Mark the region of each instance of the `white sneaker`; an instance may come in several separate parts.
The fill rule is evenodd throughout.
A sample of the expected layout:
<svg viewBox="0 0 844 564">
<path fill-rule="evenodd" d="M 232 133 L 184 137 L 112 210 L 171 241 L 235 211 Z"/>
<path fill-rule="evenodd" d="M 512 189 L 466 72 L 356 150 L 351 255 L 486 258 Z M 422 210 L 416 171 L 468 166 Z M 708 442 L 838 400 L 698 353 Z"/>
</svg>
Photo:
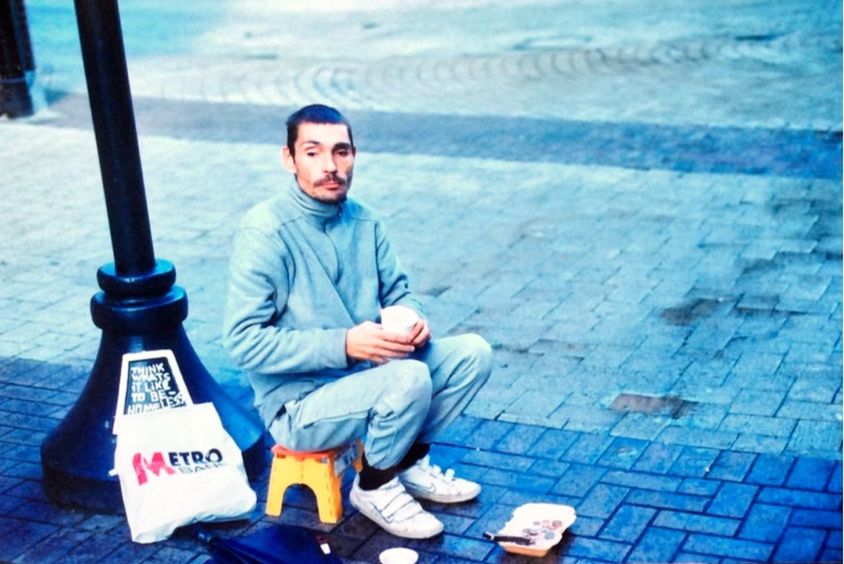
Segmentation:
<svg viewBox="0 0 844 564">
<path fill-rule="evenodd" d="M 429 456 L 426 455 L 412 466 L 398 475 L 408 492 L 414 497 L 442 503 L 456 503 L 470 500 L 478 496 L 482 487 L 477 483 L 454 477 L 453 469 L 447 469 L 444 474 L 439 466 L 430 464 Z"/>
<path fill-rule="evenodd" d="M 350 503 L 364 515 L 393 535 L 406 538 L 421 539 L 433 537 L 443 531 L 443 524 L 432 514 L 424 510 L 418 502 L 409 495 L 397 477 L 393 479 L 375 490 L 362 490 L 359 486 L 359 476 L 356 476 L 350 494 Z"/>
</svg>

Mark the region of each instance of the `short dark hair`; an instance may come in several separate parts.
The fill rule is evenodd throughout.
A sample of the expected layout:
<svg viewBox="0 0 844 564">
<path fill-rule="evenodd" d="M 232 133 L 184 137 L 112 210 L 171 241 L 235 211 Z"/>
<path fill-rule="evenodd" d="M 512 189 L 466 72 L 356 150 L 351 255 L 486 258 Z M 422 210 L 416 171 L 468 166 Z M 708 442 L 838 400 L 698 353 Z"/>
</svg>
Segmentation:
<svg viewBox="0 0 844 564">
<path fill-rule="evenodd" d="M 351 125 L 345 117 L 336 109 L 325 105 L 318 104 L 314 104 L 303 107 L 292 114 L 288 117 L 286 122 L 287 132 L 287 146 L 291 155 L 295 157 L 295 144 L 298 137 L 299 125 L 303 123 L 326 124 L 341 124 L 346 126 L 348 133 L 350 142 L 353 148 L 354 144 Z"/>
</svg>

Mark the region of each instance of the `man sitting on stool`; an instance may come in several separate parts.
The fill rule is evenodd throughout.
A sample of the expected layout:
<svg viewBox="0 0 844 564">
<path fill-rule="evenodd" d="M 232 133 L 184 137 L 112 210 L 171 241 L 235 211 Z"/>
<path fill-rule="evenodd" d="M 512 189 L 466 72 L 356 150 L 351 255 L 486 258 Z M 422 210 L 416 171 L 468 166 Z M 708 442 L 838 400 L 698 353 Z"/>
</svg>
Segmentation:
<svg viewBox="0 0 844 564">
<path fill-rule="evenodd" d="M 356 477 L 349 497 L 352 505 L 391 534 L 409 538 L 427 538 L 441 533 L 444 526 L 435 516 L 424 510 L 414 497 L 447 503 L 471 500 L 480 493 L 480 484 L 458 478 L 430 463 L 428 453 L 431 440 L 461 413 L 490 375 L 492 353 L 486 341 L 474 334 L 432 340 L 427 322 L 379 222 L 369 209 L 348 197 L 356 153 L 350 123 L 334 108 L 315 104 L 296 111 L 287 119 L 287 144 L 282 150 L 282 162 L 295 179 L 275 197 L 249 210 L 235 236 L 224 328 L 224 344 L 234 360 L 249 373 L 259 411 L 275 441 L 287 448 L 304 452 L 330 449 L 364 437 L 363 470 Z M 408 306 L 421 316 L 407 336 L 387 331 L 378 322 L 381 308 L 394 305 Z"/>
</svg>

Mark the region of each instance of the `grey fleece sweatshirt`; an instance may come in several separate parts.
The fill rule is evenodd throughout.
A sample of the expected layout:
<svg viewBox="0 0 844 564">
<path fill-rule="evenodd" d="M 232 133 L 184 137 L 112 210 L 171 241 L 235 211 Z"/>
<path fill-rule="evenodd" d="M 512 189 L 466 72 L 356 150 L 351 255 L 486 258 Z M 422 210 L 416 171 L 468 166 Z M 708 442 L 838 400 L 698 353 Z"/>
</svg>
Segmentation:
<svg viewBox="0 0 844 564">
<path fill-rule="evenodd" d="M 385 236 L 383 227 L 368 208 L 351 199 L 340 205 L 322 203 L 307 196 L 294 181 L 284 192 L 252 208 L 245 216 L 235 236 L 223 333 L 225 347 L 235 362 L 248 372 L 255 394 L 255 402 L 264 421 L 269 425 L 285 402 L 296 399 L 352 370 L 345 352 L 345 337 L 348 329 L 364 321 L 378 321 L 381 307 L 397 304 L 407 305 L 422 314 L 422 306 L 409 289 L 407 279 Z"/>
</svg>

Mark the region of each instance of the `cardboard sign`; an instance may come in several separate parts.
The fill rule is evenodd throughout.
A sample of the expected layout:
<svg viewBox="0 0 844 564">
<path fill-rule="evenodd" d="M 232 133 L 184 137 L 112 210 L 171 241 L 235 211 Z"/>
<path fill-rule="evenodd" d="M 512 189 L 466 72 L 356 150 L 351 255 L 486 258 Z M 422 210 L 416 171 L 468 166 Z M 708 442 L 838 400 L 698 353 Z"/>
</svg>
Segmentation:
<svg viewBox="0 0 844 564">
<path fill-rule="evenodd" d="M 113 432 L 117 433 L 118 422 L 122 415 L 135 414 L 194 405 L 185 383 L 172 350 L 156 350 L 124 354 L 122 360 L 117 407 Z"/>
</svg>

